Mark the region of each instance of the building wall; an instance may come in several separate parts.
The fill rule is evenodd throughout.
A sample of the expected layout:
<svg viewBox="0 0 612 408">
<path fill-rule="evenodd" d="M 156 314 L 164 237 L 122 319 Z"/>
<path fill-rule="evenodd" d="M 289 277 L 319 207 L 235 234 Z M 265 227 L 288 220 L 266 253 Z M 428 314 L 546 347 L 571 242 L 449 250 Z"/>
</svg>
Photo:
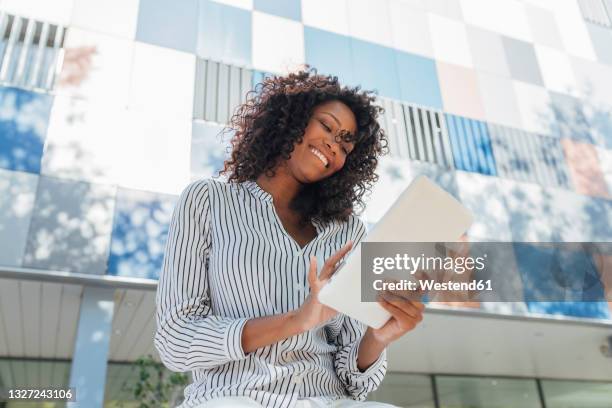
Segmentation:
<svg viewBox="0 0 612 408">
<path fill-rule="evenodd" d="M 605 8 L 597 9 L 600 0 L 283 0 L 127 0 L 117 1 L 65 0 L 50 2 L 30 0 L 0 0 L 0 9 L 25 28 L 2 36 L 3 69 L 0 73 L 0 265 L 82 273 L 158 278 L 169 221 L 177 195 L 193 179 L 210 176 L 223 165 L 228 138 L 219 134 L 232 109 L 264 75 L 282 73 L 308 62 L 321 72 L 337 75 L 344 83 L 377 90 L 387 113 L 380 120 L 391 140 L 391 154 L 381 162 L 379 182 L 363 216 L 370 225 L 376 222 L 403 188 L 418 174 L 428 174 L 475 212 L 476 222 L 469 232 L 471 239 L 519 241 L 612 241 L 612 25 Z M 596 306 L 524 304 L 518 311 L 611 318 L 606 302 Z"/>
</svg>

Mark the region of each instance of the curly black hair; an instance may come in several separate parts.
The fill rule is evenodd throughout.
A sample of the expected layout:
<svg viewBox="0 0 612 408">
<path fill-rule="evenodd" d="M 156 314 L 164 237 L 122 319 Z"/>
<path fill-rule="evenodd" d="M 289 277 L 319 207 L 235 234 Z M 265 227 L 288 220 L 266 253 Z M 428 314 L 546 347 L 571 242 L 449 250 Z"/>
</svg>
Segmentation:
<svg viewBox="0 0 612 408">
<path fill-rule="evenodd" d="M 315 106 L 331 100 L 341 101 L 351 109 L 356 118 L 357 130 L 354 135 L 344 133 L 337 136 L 354 143 L 354 148 L 348 156 L 342 169 L 327 178 L 304 186 L 290 205 L 301 217 L 302 223 L 315 219 L 324 223 L 334 220 L 346 220 L 351 213 L 361 211 L 364 206 L 363 195 L 369 193 L 372 185 L 379 178 L 375 172 L 379 156 L 387 152 L 387 138 L 377 121 L 384 108 L 374 104 L 376 97 L 374 92 L 362 90 L 359 86 L 353 87 L 341 86 L 337 77 L 317 74 L 316 69 L 307 66 L 304 70 L 283 76 L 267 77 L 247 94 L 247 101 L 239 106 L 232 117 L 228 128 L 234 132 L 231 142 L 231 156 L 224 164 L 224 169 L 218 173 L 227 176 L 227 182 L 255 181 L 262 174 L 273 176 L 275 167 L 282 161 L 289 159 L 295 145 L 302 142 L 304 133 Z"/>
</svg>

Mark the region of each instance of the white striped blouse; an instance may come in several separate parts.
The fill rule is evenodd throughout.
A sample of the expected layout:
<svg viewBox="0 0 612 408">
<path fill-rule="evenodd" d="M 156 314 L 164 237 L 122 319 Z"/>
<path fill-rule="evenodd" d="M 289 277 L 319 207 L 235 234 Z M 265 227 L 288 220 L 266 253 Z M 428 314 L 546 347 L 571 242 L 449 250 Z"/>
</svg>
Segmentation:
<svg viewBox="0 0 612 408">
<path fill-rule="evenodd" d="M 191 407 L 220 396 L 247 396 L 268 407 L 292 407 L 299 398 L 320 396 L 329 401 L 342 398 L 362 400 L 382 382 L 387 367 L 386 350 L 364 373 L 357 368 L 357 351 L 366 327 L 361 323 L 341 313 L 322 326 L 246 354 L 241 347 L 241 332 L 248 319 L 287 312 L 299 308 L 308 294 L 307 272 L 310 255 L 317 256 L 320 264 L 349 240 L 360 243 L 366 231 L 363 221 L 352 215 L 347 222 L 314 223 L 318 236 L 302 248 L 286 231 L 273 207 L 272 196 L 252 181 L 241 183 L 228 183 L 215 180 L 199 180 L 192 183 L 183 191 L 173 212 L 156 299 L 156 316 L 157 328 L 154 343 L 165 366 L 176 372 L 192 371 L 193 382 L 185 388 L 185 400 L 181 407 Z"/>
</svg>

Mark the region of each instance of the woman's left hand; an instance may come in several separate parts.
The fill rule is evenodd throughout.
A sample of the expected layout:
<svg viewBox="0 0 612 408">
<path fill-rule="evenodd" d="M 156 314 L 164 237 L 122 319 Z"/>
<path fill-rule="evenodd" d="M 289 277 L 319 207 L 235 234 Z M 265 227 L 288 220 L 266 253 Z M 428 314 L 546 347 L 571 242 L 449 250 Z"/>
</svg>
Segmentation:
<svg viewBox="0 0 612 408">
<path fill-rule="evenodd" d="M 423 303 L 419 301 L 411 300 L 390 291 L 382 291 L 381 296 L 377 302 L 393 316 L 380 329 L 368 328 L 372 335 L 377 341 L 387 345 L 399 338 L 406 333 L 414 329 L 423 320 L 423 311 L 425 307 Z"/>
</svg>

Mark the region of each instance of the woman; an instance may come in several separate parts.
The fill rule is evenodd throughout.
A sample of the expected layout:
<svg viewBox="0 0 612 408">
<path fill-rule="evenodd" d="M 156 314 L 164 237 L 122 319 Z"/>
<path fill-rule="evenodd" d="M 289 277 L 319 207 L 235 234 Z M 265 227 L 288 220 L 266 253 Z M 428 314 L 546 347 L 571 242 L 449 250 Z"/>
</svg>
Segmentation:
<svg viewBox="0 0 612 408">
<path fill-rule="evenodd" d="M 173 371 L 193 371 L 193 382 L 185 389 L 185 401 L 180 407 L 255 406 L 285 407 L 352 406 L 390 406 L 382 403 L 359 402 L 379 386 L 386 372 L 386 347 L 422 320 L 423 305 L 389 293 L 379 303 L 394 316 L 382 329 L 372 329 L 318 302 L 318 292 L 335 270 L 336 265 L 364 236 L 366 228 L 353 213 L 376 178 L 377 158 L 386 147 L 386 138 L 376 121 L 379 111 L 370 92 L 340 86 L 336 77 L 322 76 L 311 70 L 265 80 L 233 117 L 233 151 L 223 170 L 229 181 L 201 180 L 192 183 L 182 192 L 173 214 L 157 295 L 157 330 L 154 342 L 164 364 Z M 317 258 L 325 261 L 318 273 Z"/>
</svg>

